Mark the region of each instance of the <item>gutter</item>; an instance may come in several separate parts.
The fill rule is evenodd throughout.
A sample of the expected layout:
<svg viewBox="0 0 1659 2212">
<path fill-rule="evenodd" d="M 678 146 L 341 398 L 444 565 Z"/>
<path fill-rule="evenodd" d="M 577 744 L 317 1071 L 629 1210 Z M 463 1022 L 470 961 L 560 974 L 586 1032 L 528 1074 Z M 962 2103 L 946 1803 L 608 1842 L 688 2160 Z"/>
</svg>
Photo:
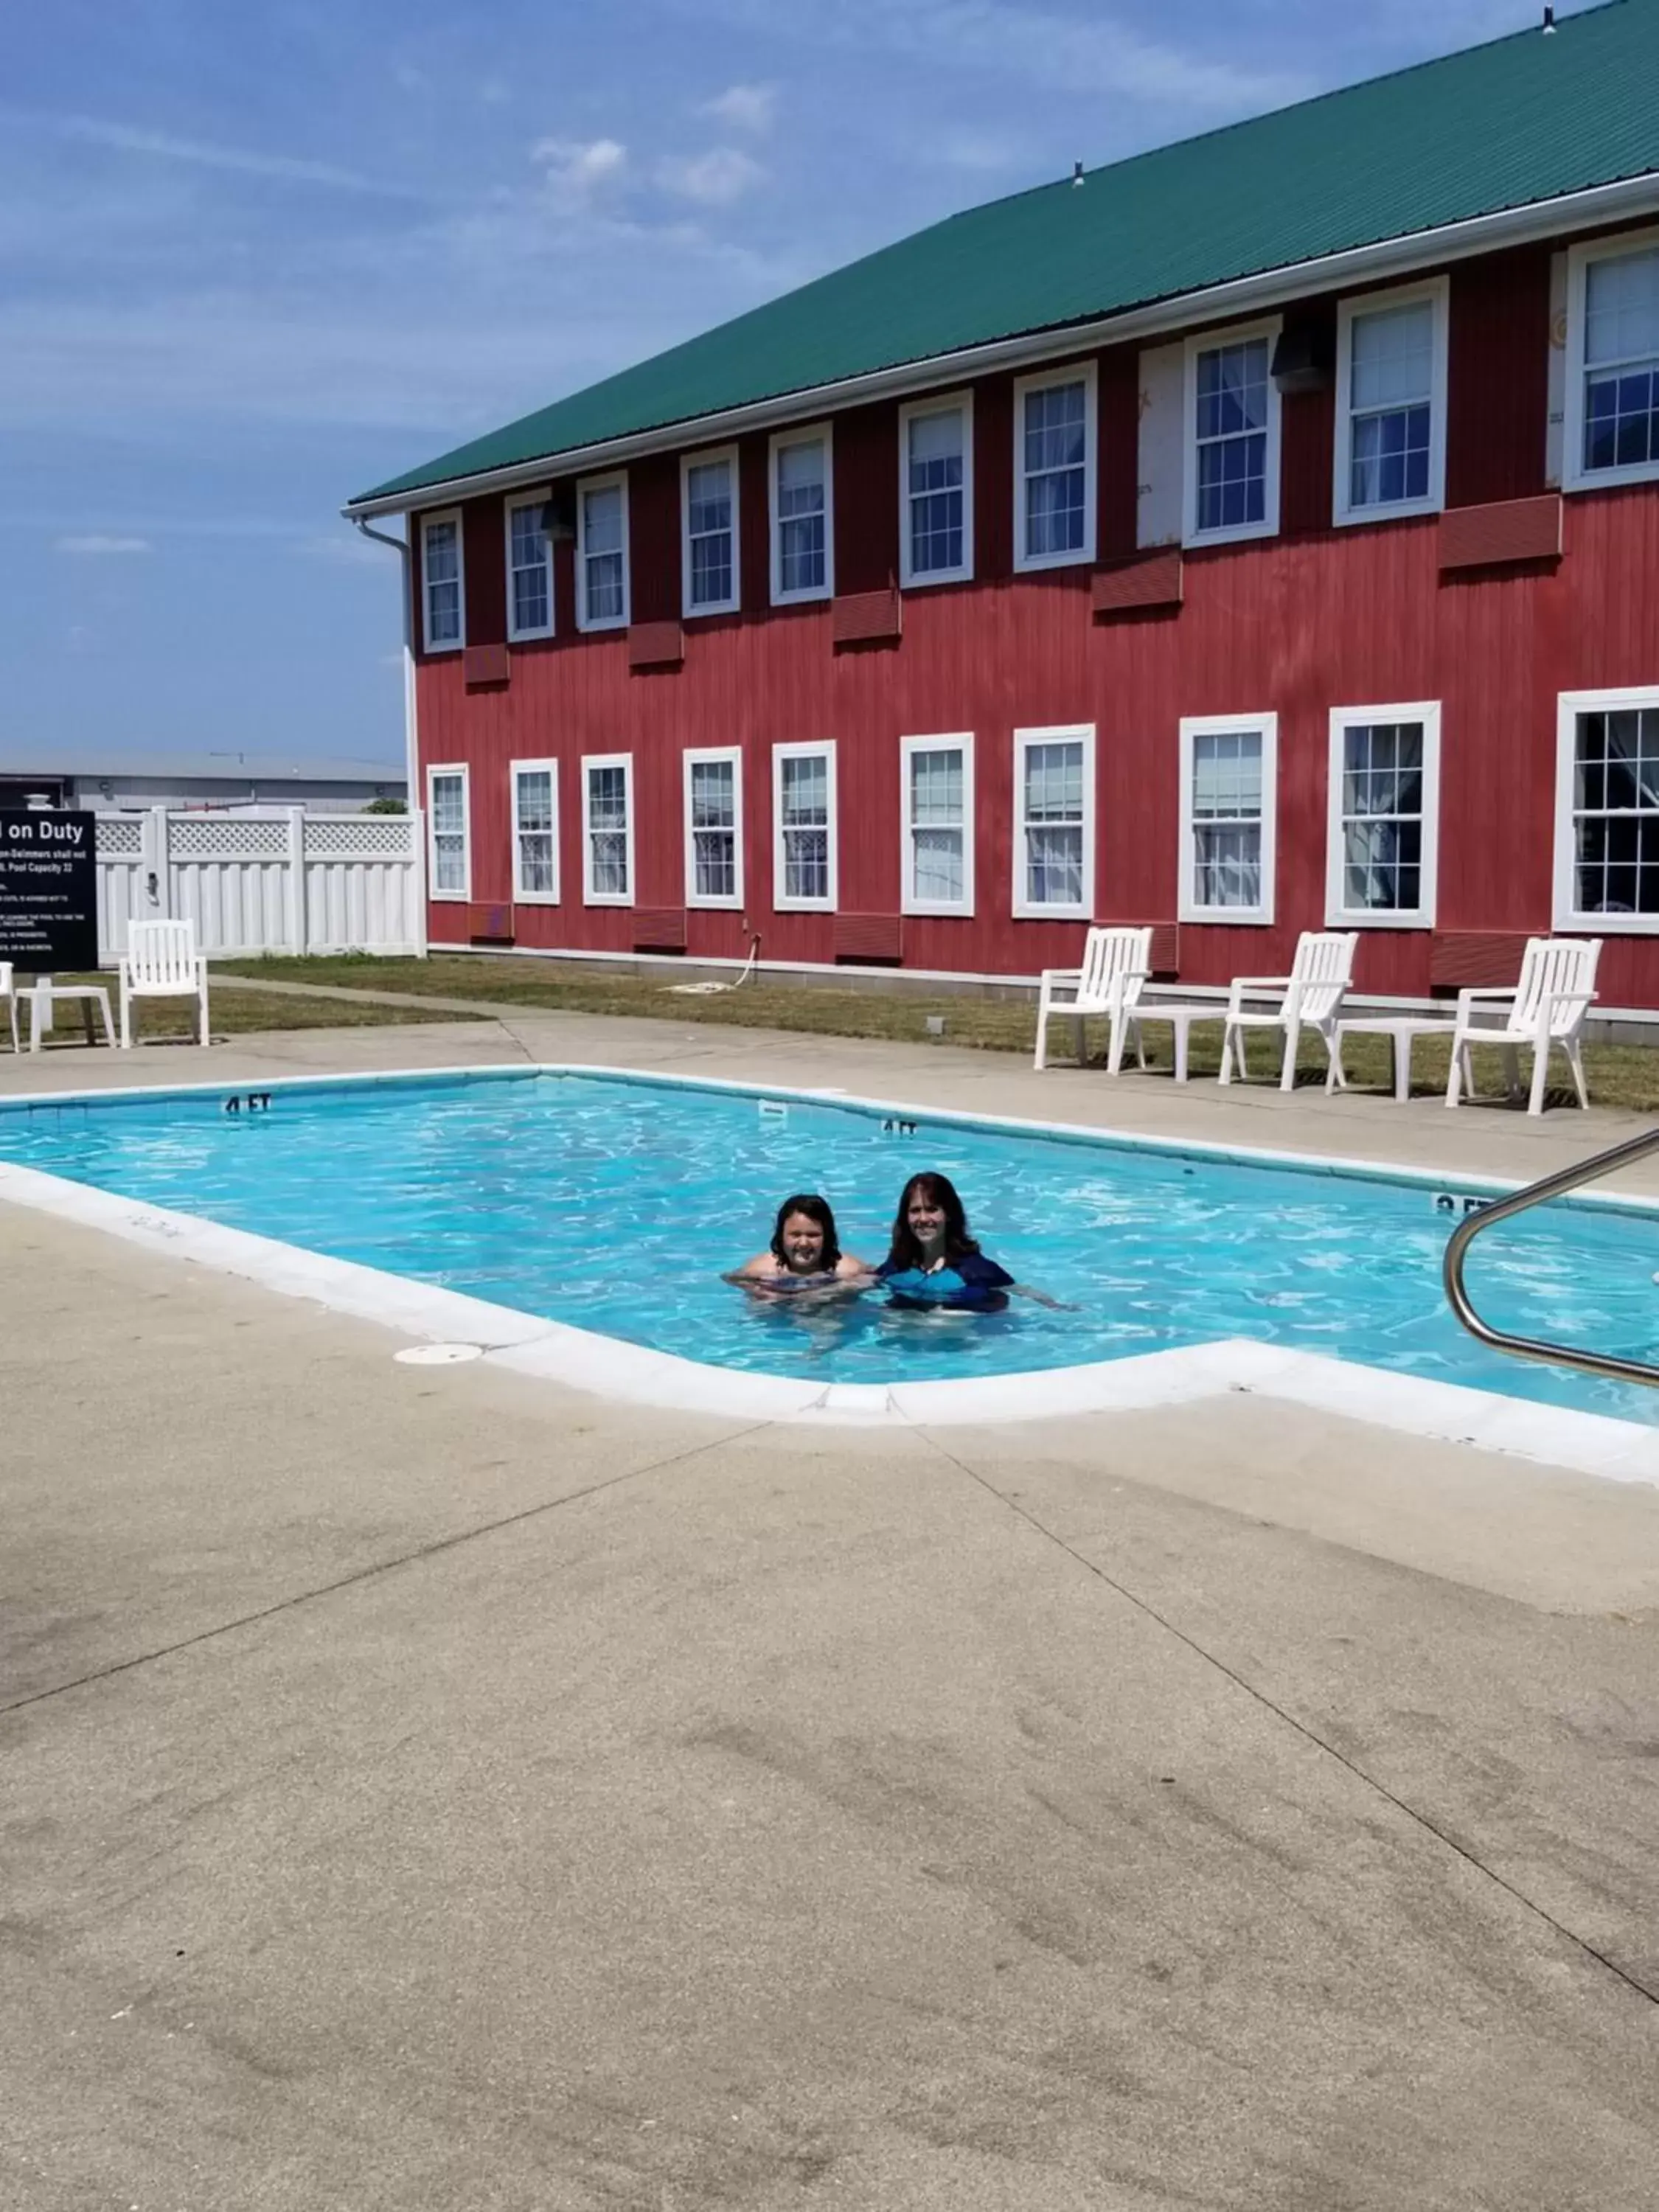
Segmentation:
<svg viewBox="0 0 1659 2212">
<path fill-rule="evenodd" d="M 422 957 L 426 951 L 426 910 L 424 795 L 418 779 L 417 691 L 413 641 L 412 552 L 410 541 L 372 528 L 361 514 L 345 511 L 363 538 L 392 548 L 400 556 L 405 734 L 406 805 L 410 818 L 422 824 L 415 839 L 416 867 L 416 932 Z"/>
<path fill-rule="evenodd" d="M 1065 358 L 1097 344 L 1173 333 L 1285 304 L 1316 291 L 1388 277 L 1581 228 L 1659 211 L 1659 174 L 1649 173 L 1236 279 L 1171 300 L 885 368 L 581 447 L 346 504 L 340 512 L 361 528 L 365 516 L 409 513 L 459 499 L 534 484 L 548 477 L 610 468 L 654 453 L 708 442 L 888 398 L 906 395 L 1004 368 Z"/>
</svg>

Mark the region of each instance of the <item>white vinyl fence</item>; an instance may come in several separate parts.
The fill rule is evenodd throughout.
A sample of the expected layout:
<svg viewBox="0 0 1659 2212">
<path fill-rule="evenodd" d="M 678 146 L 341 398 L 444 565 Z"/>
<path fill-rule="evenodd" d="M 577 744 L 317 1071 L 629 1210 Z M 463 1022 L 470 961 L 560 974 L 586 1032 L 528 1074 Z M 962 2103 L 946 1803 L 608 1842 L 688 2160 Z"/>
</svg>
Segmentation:
<svg viewBox="0 0 1659 2212">
<path fill-rule="evenodd" d="M 209 956 L 334 952 L 420 953 L 425 951 L 422 816 L 309 816 L 300 807 L 228 815 L 151 811 L 97 817 L 100 958 L 112 963 L 125 950 L 130 920 L 187 917 L 195 922 L 198 947 Z"/>
</svg>

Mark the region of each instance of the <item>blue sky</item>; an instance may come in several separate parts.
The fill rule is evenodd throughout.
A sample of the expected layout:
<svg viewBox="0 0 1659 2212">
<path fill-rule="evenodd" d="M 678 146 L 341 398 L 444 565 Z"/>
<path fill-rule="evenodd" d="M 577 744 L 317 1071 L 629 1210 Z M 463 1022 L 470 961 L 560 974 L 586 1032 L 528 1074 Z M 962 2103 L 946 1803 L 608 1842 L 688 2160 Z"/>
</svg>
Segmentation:
<svg viewBox="0 0 1659 2212">
<path fill-rule="evenodd" d="M 403 741 L 395 555 L 362 544 L 337 512 L 350 494 L 952 210 L 1301 96 L 1537 21 L 1534 0 L 663 0 L 597 8 L 552 0 L 270 0 L 256 10 L 210 0 L 61 0 L 13 14 L 0 106 L 0 763 L 40 747 L 396 757 Z"/>
</svg>

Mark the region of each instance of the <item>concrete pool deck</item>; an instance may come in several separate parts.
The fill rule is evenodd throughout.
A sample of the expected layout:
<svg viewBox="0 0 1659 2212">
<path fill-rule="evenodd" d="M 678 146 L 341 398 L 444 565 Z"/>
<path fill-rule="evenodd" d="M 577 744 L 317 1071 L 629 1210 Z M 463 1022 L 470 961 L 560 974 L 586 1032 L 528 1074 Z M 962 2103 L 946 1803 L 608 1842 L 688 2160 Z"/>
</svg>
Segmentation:
<svg viewBox="0 0 1659 2212">
<path fill-rule="evenodd" d="M 1659 2130 L 1659 1494 L 1248 1399 L 974 1431 L 812 1432 L 617 1406 L 484 1365 L 402 1367 L 395 1334 L 25 1210 L 0 1206 L 1 1747 L 3 1750 L 0 2200 L 33 2212 L 251 2207 L 260 2212 L 837 2207 L 946 2212 L 1637 2207 L 1650 2200 Z M 1538 1174 L 1641 1126 L 1630 1116 L 1519 1116 L 1029 1070 L 988 1054 L 513 1012 L 504 1023 L 242 1038 L 222 1048 L 0 1058 L 0 1092 L 519 1060 L 627 1065 L 1059 1120 L 1499 1175 Z"/>
</svg>

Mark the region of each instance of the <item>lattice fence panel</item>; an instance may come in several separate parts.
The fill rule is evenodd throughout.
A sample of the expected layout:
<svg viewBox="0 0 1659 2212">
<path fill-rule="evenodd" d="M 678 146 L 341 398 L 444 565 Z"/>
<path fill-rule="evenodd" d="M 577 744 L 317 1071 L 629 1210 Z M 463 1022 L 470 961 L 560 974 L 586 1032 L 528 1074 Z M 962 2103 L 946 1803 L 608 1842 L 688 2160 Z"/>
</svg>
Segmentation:
<svg viewBox="0 0 1659 2212">
<path fill-rule="evenodd" d="M 114 814 L 100 814 L 96 819 L 96 849 L 99 855 L 105 858 L 137 857 L 142 854 L 143 825 L 141 817 Z"/>
<path fill-rule="evenodd" d="M 307 817 L 304 830 L 304 850 L 307 860 L 325 860 L 347 857 L 403 860 L 412 856 L 414 825 L 408 817 L 383 816 L 347 817 Z"/>
<path fill-rule="evenodd" d="M 168 854 L 170 860 L 281 860 L 287 856 L 289 830 L 286 818 L 176 816 L 170 817 L 168 828 Z"/>
</svg>

